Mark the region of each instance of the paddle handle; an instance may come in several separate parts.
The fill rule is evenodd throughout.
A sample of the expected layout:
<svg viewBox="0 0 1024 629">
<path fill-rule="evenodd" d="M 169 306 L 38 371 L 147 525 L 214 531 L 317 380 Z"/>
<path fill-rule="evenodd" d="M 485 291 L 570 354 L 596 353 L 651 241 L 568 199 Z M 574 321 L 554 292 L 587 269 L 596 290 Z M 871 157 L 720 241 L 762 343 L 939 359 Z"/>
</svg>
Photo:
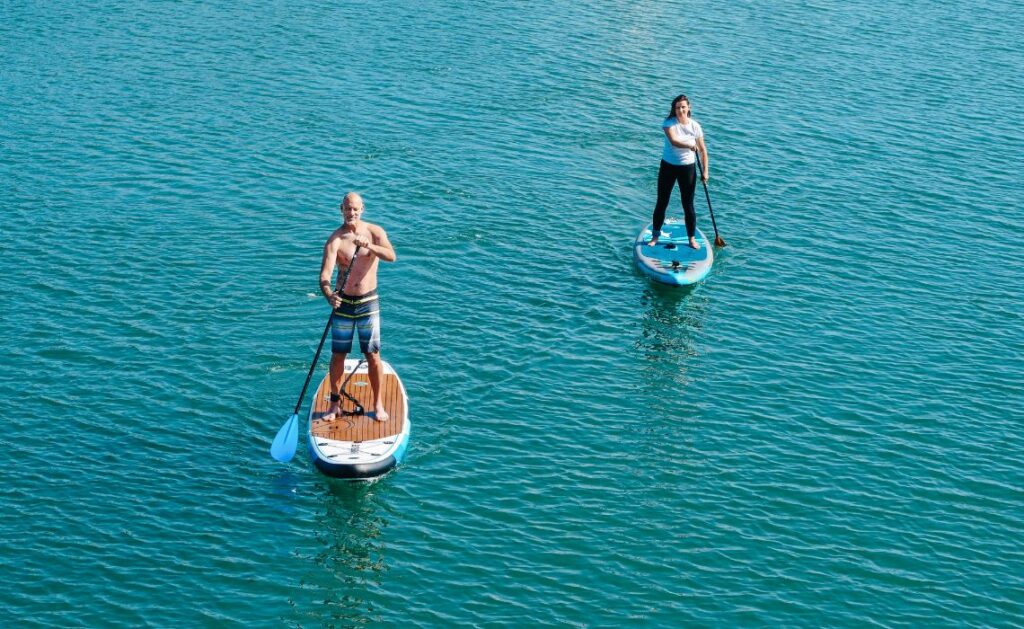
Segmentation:
<svg viewBox="0 0 1024 629">
<path fill-rule="evenodd" d="M 318 363 L 320 355 L 328 333 L 331 327 L 333 320 L 333 308 L 330 316 L 329 316 L 313 360 L 311 364 L 301 392 L 295 407 L 294 414 L 299 412 L 312 376 Z M 355 263 L 355 259 L 358 254 L 360 247 L 357 245 L 352 256 L 350 263 L 343 276 L 340 284 L 343 290 Z"/>
</svg>

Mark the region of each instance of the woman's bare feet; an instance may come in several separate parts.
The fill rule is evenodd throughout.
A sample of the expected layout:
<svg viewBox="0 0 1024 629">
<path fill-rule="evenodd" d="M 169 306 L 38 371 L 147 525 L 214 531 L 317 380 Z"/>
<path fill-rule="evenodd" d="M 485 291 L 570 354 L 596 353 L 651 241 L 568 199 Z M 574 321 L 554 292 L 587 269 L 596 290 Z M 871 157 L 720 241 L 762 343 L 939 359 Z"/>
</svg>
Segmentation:
<svg viewBox="0 0 1024 629">
<path fill-rule="evenodd" d="M 385 422 L 389 421 L 390 417 L 386 410 L 384 408 L 382 404 L 376 406 L 376 408 L 374 412 L 367 414 L 372 418 L 377 421 L 381 422 Z"/>
<path fill-rule="evenodd" d="M 336 419 L 340 416 L 341 412 L 341 408 L 340 404 L 336 402 L 332 402 L 328 408 L 326 413 L 322 417 L 321 415 L 321 420 L 328 421 L 332 421 Z"/>
<path fill-rule="evenodd" d="M 689 240 L 689 245 L 692 249 L 699 250 L 700 246 L 698 242 L 695 237 L 690 237 Z"/>
<path fill-rule="evenodd" d="M 668 238 L 672 235 L 662 230 L 658 230 L 653 233 L 652 238 L 648 241 L 647 246 L 654 246 L 658 244 L 660 237 L 664 237 Z"/>
</svg>

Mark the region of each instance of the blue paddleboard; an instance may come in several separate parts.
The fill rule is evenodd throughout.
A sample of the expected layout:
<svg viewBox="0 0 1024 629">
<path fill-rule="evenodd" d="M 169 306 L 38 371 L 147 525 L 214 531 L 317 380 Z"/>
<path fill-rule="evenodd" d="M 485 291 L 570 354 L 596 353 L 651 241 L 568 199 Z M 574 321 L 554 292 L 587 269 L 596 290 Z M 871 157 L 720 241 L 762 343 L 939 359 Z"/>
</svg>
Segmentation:
<svg viewBox="0 0 1024 629">
<path fill-rule="evenodd" d="M 685 286 L 694 284 L 704 279 L 711 269 L 714 257 L 710 242 L 698 228 L 695 236 L 701 248 L 696 250 L 689 247 L 685 224 L 679 219 L 671 218 L 666 220 L 662 228 L 658 243 L 652 247 L 647 244 L 652 237 L 652 229 L 653 225 L 649 224 L 641 230 L 635 242 L 634 251 L 634 258 L 639 269 L 653 280 L 672 286 Z"/>
</svg>

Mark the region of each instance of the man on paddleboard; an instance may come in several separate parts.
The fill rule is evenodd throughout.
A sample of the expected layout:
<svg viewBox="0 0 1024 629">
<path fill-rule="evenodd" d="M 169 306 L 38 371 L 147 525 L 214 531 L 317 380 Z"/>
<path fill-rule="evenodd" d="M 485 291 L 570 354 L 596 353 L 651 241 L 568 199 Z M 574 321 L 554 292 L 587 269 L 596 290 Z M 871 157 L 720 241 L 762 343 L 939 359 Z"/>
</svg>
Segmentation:
<svg viewBox="0 0 1024 629">
<path fill-rule="evenodd" d="M 345 195 L 340 208 L 343 220 L 342 226 L 333 232 L 325 244 L 320 275 L 320 290 L 333 309 L 332 326 L 332 356 L 330 366 L 330 405 L 323 419 L 332 420 L 341 414 L 340 388 L 344 374 L 345 358 L 351 350 L 354 336 L 358 333 L 360 348 L 366 359 L 374 403 L 374 411 L 367 414 L 378 421 L 387 421 L 389 416 L 381 401 L 381 385 L 383 378 L 383 365 L 380 355 L 380 320 L 377 290 L 377 269 L 379 260 L 391 262 L 396 260 L 396 255 L 384 229 L 379 226 L 361 220 L 364 209 L 363 199 L 354 191 Z M 337 286 L 332 290 L 332 277 L 336 266 L 344 270 L 351 268 L 346 278 L 344 271 L 338 273 Z"/>
</svg>

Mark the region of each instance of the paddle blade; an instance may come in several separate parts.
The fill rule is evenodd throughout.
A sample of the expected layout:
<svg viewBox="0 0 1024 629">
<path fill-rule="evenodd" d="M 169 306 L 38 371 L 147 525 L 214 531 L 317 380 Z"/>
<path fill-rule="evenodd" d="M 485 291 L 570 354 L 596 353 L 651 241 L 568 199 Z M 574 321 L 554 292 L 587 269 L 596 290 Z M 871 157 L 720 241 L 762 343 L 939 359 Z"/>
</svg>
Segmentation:
<svg viewBox="0 0 1024 629">
<path fill-rule="evenodd" d="M 295 453 L 297 445 L 298 429 L 298 414 L 293 414 L 279 430 L 271 446 L 270 451 L 273 458 L 281 462 L 289 462 L 293 457 Z"/>
<path fill-rule="evenodd" d="M 715 242 L 715 246 L 721 248 L 726 246 L 726 242 L 720 236 L 716 236 Z"/>
</svg>

